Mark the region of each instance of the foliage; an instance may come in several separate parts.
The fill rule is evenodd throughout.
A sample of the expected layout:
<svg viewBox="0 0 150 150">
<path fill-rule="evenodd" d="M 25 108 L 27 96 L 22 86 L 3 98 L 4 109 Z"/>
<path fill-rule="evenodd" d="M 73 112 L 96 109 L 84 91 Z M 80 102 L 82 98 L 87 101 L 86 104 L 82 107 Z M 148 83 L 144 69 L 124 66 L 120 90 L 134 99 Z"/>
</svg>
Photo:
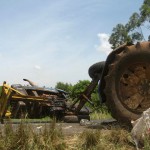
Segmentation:
<svg viewBox="0 0 150 150">
<path fill-rule="evenodd" d="M 70 84 L 61 82 L 57 82 L 56 86 L 54 87 L 60 89 L 61 89 L 65 91 L 69 92 L 70 96 L 71 99 L 74 100 L 78 98 L 79 98 L 80 94 L 82 94 L 90 83 L 90 81 L 88 80 L 80 80 L 75 84 L 74 85 Z M 100 103 L 98 91 L 98 85 L 92 93 L 91 96 L 91 98 L 90 98 L 94 105 L 96 107 L 100 105 Z M 91 107 L 91 105 L 87 103 L 87 105 Z"/>
<path fill-rule="evenodd" d="M 112 44 L 112 48 L 114 49 L 123 44 L 123 43 L 130 42 L 135 43 L 133 42 L 144 40 L 144 36 L 142 30 L 142 28 L 143 26 L 148 24 L 147 29 L 150 30 L 150 24 L 149 26 L 150 20 L 150 0 L 144 0 L 144 1 L 141 7 L 140 8 L 140 13 L 134 12 L 129 19 L 129 20 L 125 25 L 121 24 L 117 24 L 116 27 L 113 28 L 112 33 L 109 39 L 110 44 Z M 150 40 L 150 36 L 149 35 L 148 40 Z"/>
<path fill-rule="evenodd" d="M 84 93 L 84 91 L 89 84 L 91 82 L 88 80 L 80 80 L 73 86 L 71 96 L 73 98 L 77 98 L 83 91 Z"/>
<path fill-rule="evenodd" d="M 79 97 L 81 93 L 82 93 L 86 90 L 87 86 L 91 83 L 90 82 L 89 80 L 78 80 L 80 81 L 73 86 L 71 95 L 72 99 L 75 99 Z M 89 98 L 93 103 L 95 107 L 99 106 L 100 104 L 99 96 L 98 91 L 98 86 L 97 86 L 92 93 L 90 98 Z M 90 107 L 91 107 L 91 106 L 88 102 L 86 105 Z"/>
<path fill-rule="evenodd" d="M 128 34 L 126 27 L 122 24 L 117 24 L 116 27 L 113 28 L 113 32 L 110 37 L 109 40 L 110 44 L 114 45 L 113 46 L 112 48 L 114 49 L 120 45 L 121 45 L 126 41 L 130 42 L 131 40 L 131 38 Z"/>
<path fill-rule="evenodd" d="M 73 88 L 72 84 L 60 82 L 57 82 L 55 88 L 63 90 L 69 93 L 72 91 L 72 86 Z"/>
<path fill-rule="evenodd" d="M 150 22 L 150 0 L 144 0 L 143 4 L 140 9 L 141 21 L 142 23 L 146 21 Z"/>
</svg>

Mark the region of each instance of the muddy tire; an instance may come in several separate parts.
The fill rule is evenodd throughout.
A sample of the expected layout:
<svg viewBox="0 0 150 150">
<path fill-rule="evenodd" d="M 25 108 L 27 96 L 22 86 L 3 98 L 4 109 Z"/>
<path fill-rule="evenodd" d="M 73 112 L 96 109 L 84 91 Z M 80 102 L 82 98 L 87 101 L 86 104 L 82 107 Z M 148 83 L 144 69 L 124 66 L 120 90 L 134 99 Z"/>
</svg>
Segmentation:
<svg viewBox="0 0 150 150">
<path fill-rule="evenodd" d="M 88 71 L 90 77 L 93 79 L 98 77 L 100 79 L 102 73 L 105 63 L 105 61 L 100 62 L 96 63 L 91 66 L 90 67 Z"/>
<path fill-rule="evenodd" d="M 105 76 L 105 80 L 106 84 L 104 92 L 105 92 L 106 98 L 106 103 L 111 112 L 113 117 L 118 120 L 125 123 L 129 123 L 131 120 L 135 120 L 141 116 L 142 112 L 150 107 L 150 42 L 145 42 L 141 43 L 137 43 L 136 45 L 129 46 L 126 46 L 124 50 L 118 54 L 116 54 L 114 61 L 109 66 L 109 70 L 107 76 Z"/>
</svg>

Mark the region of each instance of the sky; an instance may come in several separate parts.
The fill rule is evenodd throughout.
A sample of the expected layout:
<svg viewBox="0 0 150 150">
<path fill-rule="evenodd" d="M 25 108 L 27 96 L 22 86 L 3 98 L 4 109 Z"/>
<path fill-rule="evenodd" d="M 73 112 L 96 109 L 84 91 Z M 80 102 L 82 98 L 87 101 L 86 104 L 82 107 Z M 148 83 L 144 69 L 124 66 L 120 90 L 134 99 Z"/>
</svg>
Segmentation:
<svg viewBox="0 0 150 150">
<path fill-rule="evenodd" d="M 100 0 L 6 0 L 0 0 L 0 65 L 0 85 L 5 81 L 10 84 L 27 84 L 21 79 L 25 78 L 33 81 L 40 86 L 56 87 L 55 86 L 57 82 L 61 82 L 74 84 L 81 80 L 91 80 L 88 74 L 88 69 L 91 65 L 100 61 L 104 61 L 111 50 L 111 46 L 108 42 L 108 40 L 113 28 L 119 23 L 125 24 L 133 12 L 138 12 L 143 0 Z"/>
</svg>

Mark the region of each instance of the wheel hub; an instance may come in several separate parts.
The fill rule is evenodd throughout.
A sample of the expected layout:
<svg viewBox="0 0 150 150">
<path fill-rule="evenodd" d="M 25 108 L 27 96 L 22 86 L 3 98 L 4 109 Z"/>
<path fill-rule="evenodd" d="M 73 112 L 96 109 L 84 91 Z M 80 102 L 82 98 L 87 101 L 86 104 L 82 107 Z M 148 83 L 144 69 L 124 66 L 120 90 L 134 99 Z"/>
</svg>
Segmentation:
<svg viewBox="0 0 150 150">
<path fill-rule="evenodd" d="M 149 64 L 144 63 L 141 63 L 137 64 L 133 64 L 126 69 L 123 73 L 120 79 L 120 90 L 121 100 L 125 106 L 133 111 L 139 112 L 143 112 L 145 110 L 150 107 L 150 68 Z"/>
</svg>

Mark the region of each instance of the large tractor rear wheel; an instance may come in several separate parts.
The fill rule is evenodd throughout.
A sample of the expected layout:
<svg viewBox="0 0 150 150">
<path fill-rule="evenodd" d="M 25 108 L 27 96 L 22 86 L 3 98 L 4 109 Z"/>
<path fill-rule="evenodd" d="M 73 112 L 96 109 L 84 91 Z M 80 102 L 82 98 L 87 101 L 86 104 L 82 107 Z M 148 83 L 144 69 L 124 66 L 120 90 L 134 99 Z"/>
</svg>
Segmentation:
<svg viewBox="0 0 150 150">
<path fill-rule="evenodd" d="M 141 43 L 137 43 L 136 45 L 126 46 L 124 50 L 118 54 L 116 54 L 114 61 L 109 66 L 109 70 L 107 76 L 105 76 L 105 80 L 106 84 L 104 92 L 105 92 L 107 105 L 111 112 L 113 117 L 120 121 L 127 123 L 132 120 L 135 120 L 141 116 L 142 112 L 150 107 L 150 42 L 143 42 Z"/>
</svg>

